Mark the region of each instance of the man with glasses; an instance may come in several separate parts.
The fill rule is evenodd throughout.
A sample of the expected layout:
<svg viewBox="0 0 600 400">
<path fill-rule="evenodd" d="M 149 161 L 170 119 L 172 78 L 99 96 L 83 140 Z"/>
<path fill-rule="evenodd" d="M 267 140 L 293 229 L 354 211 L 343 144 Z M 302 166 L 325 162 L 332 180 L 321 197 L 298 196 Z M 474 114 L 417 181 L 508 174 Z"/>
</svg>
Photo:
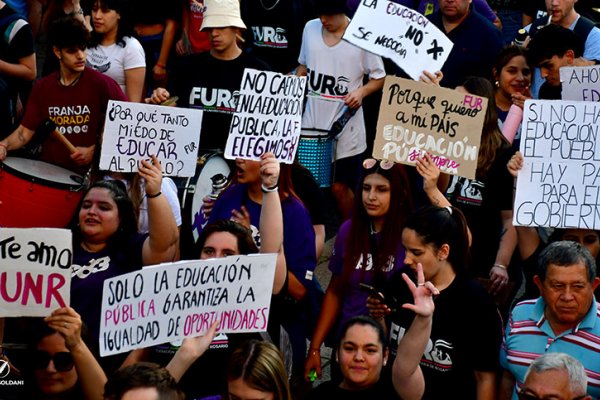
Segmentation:
<svg viewBox="0 0 600 400">
<path fill-rule="evenodd" d="M 514 308 L 507 326 L 500 356 L 500 362 L 504 369 L 499 399 L 518 399 L 515 385 L 522 388 L 527 376 L 527 367 L 543 354 L 554 353 L 565 353 L 577 358 L 585 367 L 590 385 L 589 392 L 594 398 L 600 397 L 600 310 L 593 293 L 600 281 L 596 276 L 595 261 L 587 249 L 581 244 L 568 241 L 561 241 L 550 244 L 540 255 L 538 262 L 538 274 L 533 278 L 542 295 L 536 300 L 528 300 L 520 303 Z"/>
<path fill-rule="evenodd" d="M 544 399 L 561 400 L 592 400 L 591 396 L 587 395 L 586 391 L 587 387 L 587 378 L 585 370 L 582 364 L 576 359 L 564 353 L 548 353 L 538 358 L 532 362 L 525 376 L 525 382 L 518 392 L 518 396 L 519 400 L 540 400 Z"/>
</svg>

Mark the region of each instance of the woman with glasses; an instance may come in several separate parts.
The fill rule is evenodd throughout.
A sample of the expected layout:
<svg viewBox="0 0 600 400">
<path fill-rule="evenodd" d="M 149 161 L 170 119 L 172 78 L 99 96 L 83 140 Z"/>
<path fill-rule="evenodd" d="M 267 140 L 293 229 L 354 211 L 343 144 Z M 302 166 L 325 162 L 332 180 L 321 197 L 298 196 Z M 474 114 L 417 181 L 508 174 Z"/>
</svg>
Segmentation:
<svg viewBox="0 0 600 400">
<path fill-rule="evenodd" d="M 48 317 L 44 321 L 34 333 L 36 336 L 32 342 L 31 353 L 27 370 L 32 370 L 33 379 L 25 379 L 26 384 L 34 383 L 27 396 L 22 398 L 33 399 L 69 400 L 74 399 L 97 400 L 103 399 L 103 388 L 106 381 L 106 377 L 102 369 L 83 340 L 81 335 L 82 323 L 80 316 L 71 307 L 65 307 L 56 310 Z"/>
<path fill-rule="evenodd" d="M 316 372 L 317 376 L 321 376 L 321 365 L 320 348 L 339 317 L 339 326 L 343 326 L 351 317 L 359 315 L 368 315 L 366 303 L 369 292 L 361 288 L 360 284 L 366 284 L 380 291 L 391 274 L 403 265 L 404 252 L 399 239 L 404 224 L 412 210 L 411 197 L 406 172 L 403 165 L 372 159 L 368 159 L 363 162 L 363 173 L 360 180 L 361 196 L 356 197 L 351 219 L 343 223 L 338 233 L 329 266 L 333 274 L 325 295 L 320 315 L 311 342 L 305 366 L 305 377 Z"/>
</svg>

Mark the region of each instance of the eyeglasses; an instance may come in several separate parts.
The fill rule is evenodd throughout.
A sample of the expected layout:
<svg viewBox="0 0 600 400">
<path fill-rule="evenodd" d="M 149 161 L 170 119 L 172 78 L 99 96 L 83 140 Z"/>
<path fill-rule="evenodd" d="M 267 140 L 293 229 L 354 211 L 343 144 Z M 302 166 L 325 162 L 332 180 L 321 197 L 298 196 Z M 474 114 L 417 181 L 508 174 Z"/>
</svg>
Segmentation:
<svg viewBox="0 0 600 400">
<path fill-rule="evenodd" d="M 395 164 L 393 161 L 385 160 L 379 160 L 372 158 L 368 158 L 363 161 L 363 168 L 367 170 L 371 169 L 375 167 L 376 167 L 378 160 L 379 162 L 379 167 L 383 170 L 387 170 L 391 169 L 394 165 Z"/>
<path fill-rule="evenodd" d="M 34 355 L 34 365 L 35 369 L 46 369 L 51 359 L 54 365 L 55 369 L 60 372 L 65 372 L 70 370 L 73 368 L 74 364 L 73 358 L 71 352 L 58 352 L 52 355 L 45 351 L 37 350 Z"/>
<path fill-rule="evenodd" d="M 526 393 L 523 389 L 519 389 L 517 393 L 518 399 L 521 400 L 544 400 L 541 398 L 534 394 Z M 583 395 L 574 398 L 571 400 L 581 400 L 585 399 L 588 395 Z"/>
</svg>

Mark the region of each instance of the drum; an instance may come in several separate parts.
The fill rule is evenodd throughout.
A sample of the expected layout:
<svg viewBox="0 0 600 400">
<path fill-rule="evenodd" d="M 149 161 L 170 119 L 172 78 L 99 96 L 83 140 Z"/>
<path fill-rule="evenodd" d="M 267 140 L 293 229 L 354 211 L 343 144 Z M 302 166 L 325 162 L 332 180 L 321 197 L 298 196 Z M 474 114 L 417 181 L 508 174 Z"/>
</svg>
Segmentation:
<svg viewBox="0 0 600 400">
<path fill-rule="evenodd" d="M 7 157 L 0 165 L 0 227 L 17 227 L 21 228 L 40 227 L 52 227 L 63 228 L 67 226 L 77 208 L 84 192 L 83 177 L 63 168 L 40 161 L 14 157 Z"/>
<path fill-rule="evenodd" d="M 181 203 L 183 207 L 182 218 L 184 227 L 190 227 L 193 243 L 195 243 L 207 221 L 202 210 L 203 202 L 203 198 L 213 192 L 213 183 L 217 183 L 217 188 L 223 189 L 222 176 L 226 179 L 230 176 L 231 169 L 221 152 L 211 152 L 203 155 L 198 159 L 197 164 L 196 173 L 194 177 L 187 178 L 184 187 L 181 192 Z"/>
<path fill-rule="evenodd" d="M 334 141 L 327 133 L 322 132 L 318 135 L 301 135 L 299 142 L 297 154 L 298 161 L 311 172 L 320 187 L 330 187 L 332 183 L 332 168 Z"/>
</svg>

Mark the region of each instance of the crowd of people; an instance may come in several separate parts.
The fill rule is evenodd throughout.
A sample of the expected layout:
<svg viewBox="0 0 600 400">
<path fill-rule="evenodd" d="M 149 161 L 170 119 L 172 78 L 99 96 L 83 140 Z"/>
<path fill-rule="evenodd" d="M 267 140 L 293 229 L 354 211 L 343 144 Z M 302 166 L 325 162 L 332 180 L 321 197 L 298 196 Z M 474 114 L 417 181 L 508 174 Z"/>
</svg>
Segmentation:
<svg viewBox="0 0 600 400">
<path fill-rule="evenodd" d="M 0 168 L 11 165 L 11 159 L 36 159 L 78 176 L 84 193 L 67 227 L 73 235 L 70 305 L 56 309 L 47 318 L 0 318 L 0 399 L 324 399 L 339 395 L 341 399 L 580 399 L 600 399 L 600 312 L 594 292 L 600 284 L 595 265 L 600 251 L 600 231 L 585 229 L 553 229 L 513 226 L 513 197 L 519 170 L 523 167 L 519 129 L 509 133 L 509 115 L 529 99 L 560 100 L 561 92 L 560 67 L 600 64 L 600 9 L 590 0 L 392 0 L 424 15 L 455 44 L 441 71 L 423 71 L 420 82 L 488 98 L 474 180 L 441 173 L 430 154 L 421 155 L 412 167 L 370 157 L 385 75 L 408 76 L 401 67 L 342 39 L 361 0 L 0 0 Z M 108 101 L 116 100 L 203 110 L 198 159 L 222 159 L 244 71 L 249 68 L 308 77 L 300 140 L 329 143 L 331 151 L 320 163 L 331 164 L 331 176 L 319 177 L 310 164 L 280 164 L 272 153 L 264 153 L 259 160 L 228 160 L 221 186 L 202 199 L 199 211 L 183 196 L 194 189 L 190 180 L 165 178 L 157 156 L 139 162 L 136 174 L 98 169 Z M 218 321 L 203 335 L 101 358 L 99 346 L 103 281 L 151 265 L 187 259 L 207 259 L 256 253 L 277 253 L 268 328 L 265 332 L 221 334 Z M 329 282 L 319 282 L 314 269 L 325 254 L 325 239 L 332 238 Z M 207 164 L 199 163 L 196 179 Z M 5 379 L 25 384 L 8 386 Z"/>
</svg>

